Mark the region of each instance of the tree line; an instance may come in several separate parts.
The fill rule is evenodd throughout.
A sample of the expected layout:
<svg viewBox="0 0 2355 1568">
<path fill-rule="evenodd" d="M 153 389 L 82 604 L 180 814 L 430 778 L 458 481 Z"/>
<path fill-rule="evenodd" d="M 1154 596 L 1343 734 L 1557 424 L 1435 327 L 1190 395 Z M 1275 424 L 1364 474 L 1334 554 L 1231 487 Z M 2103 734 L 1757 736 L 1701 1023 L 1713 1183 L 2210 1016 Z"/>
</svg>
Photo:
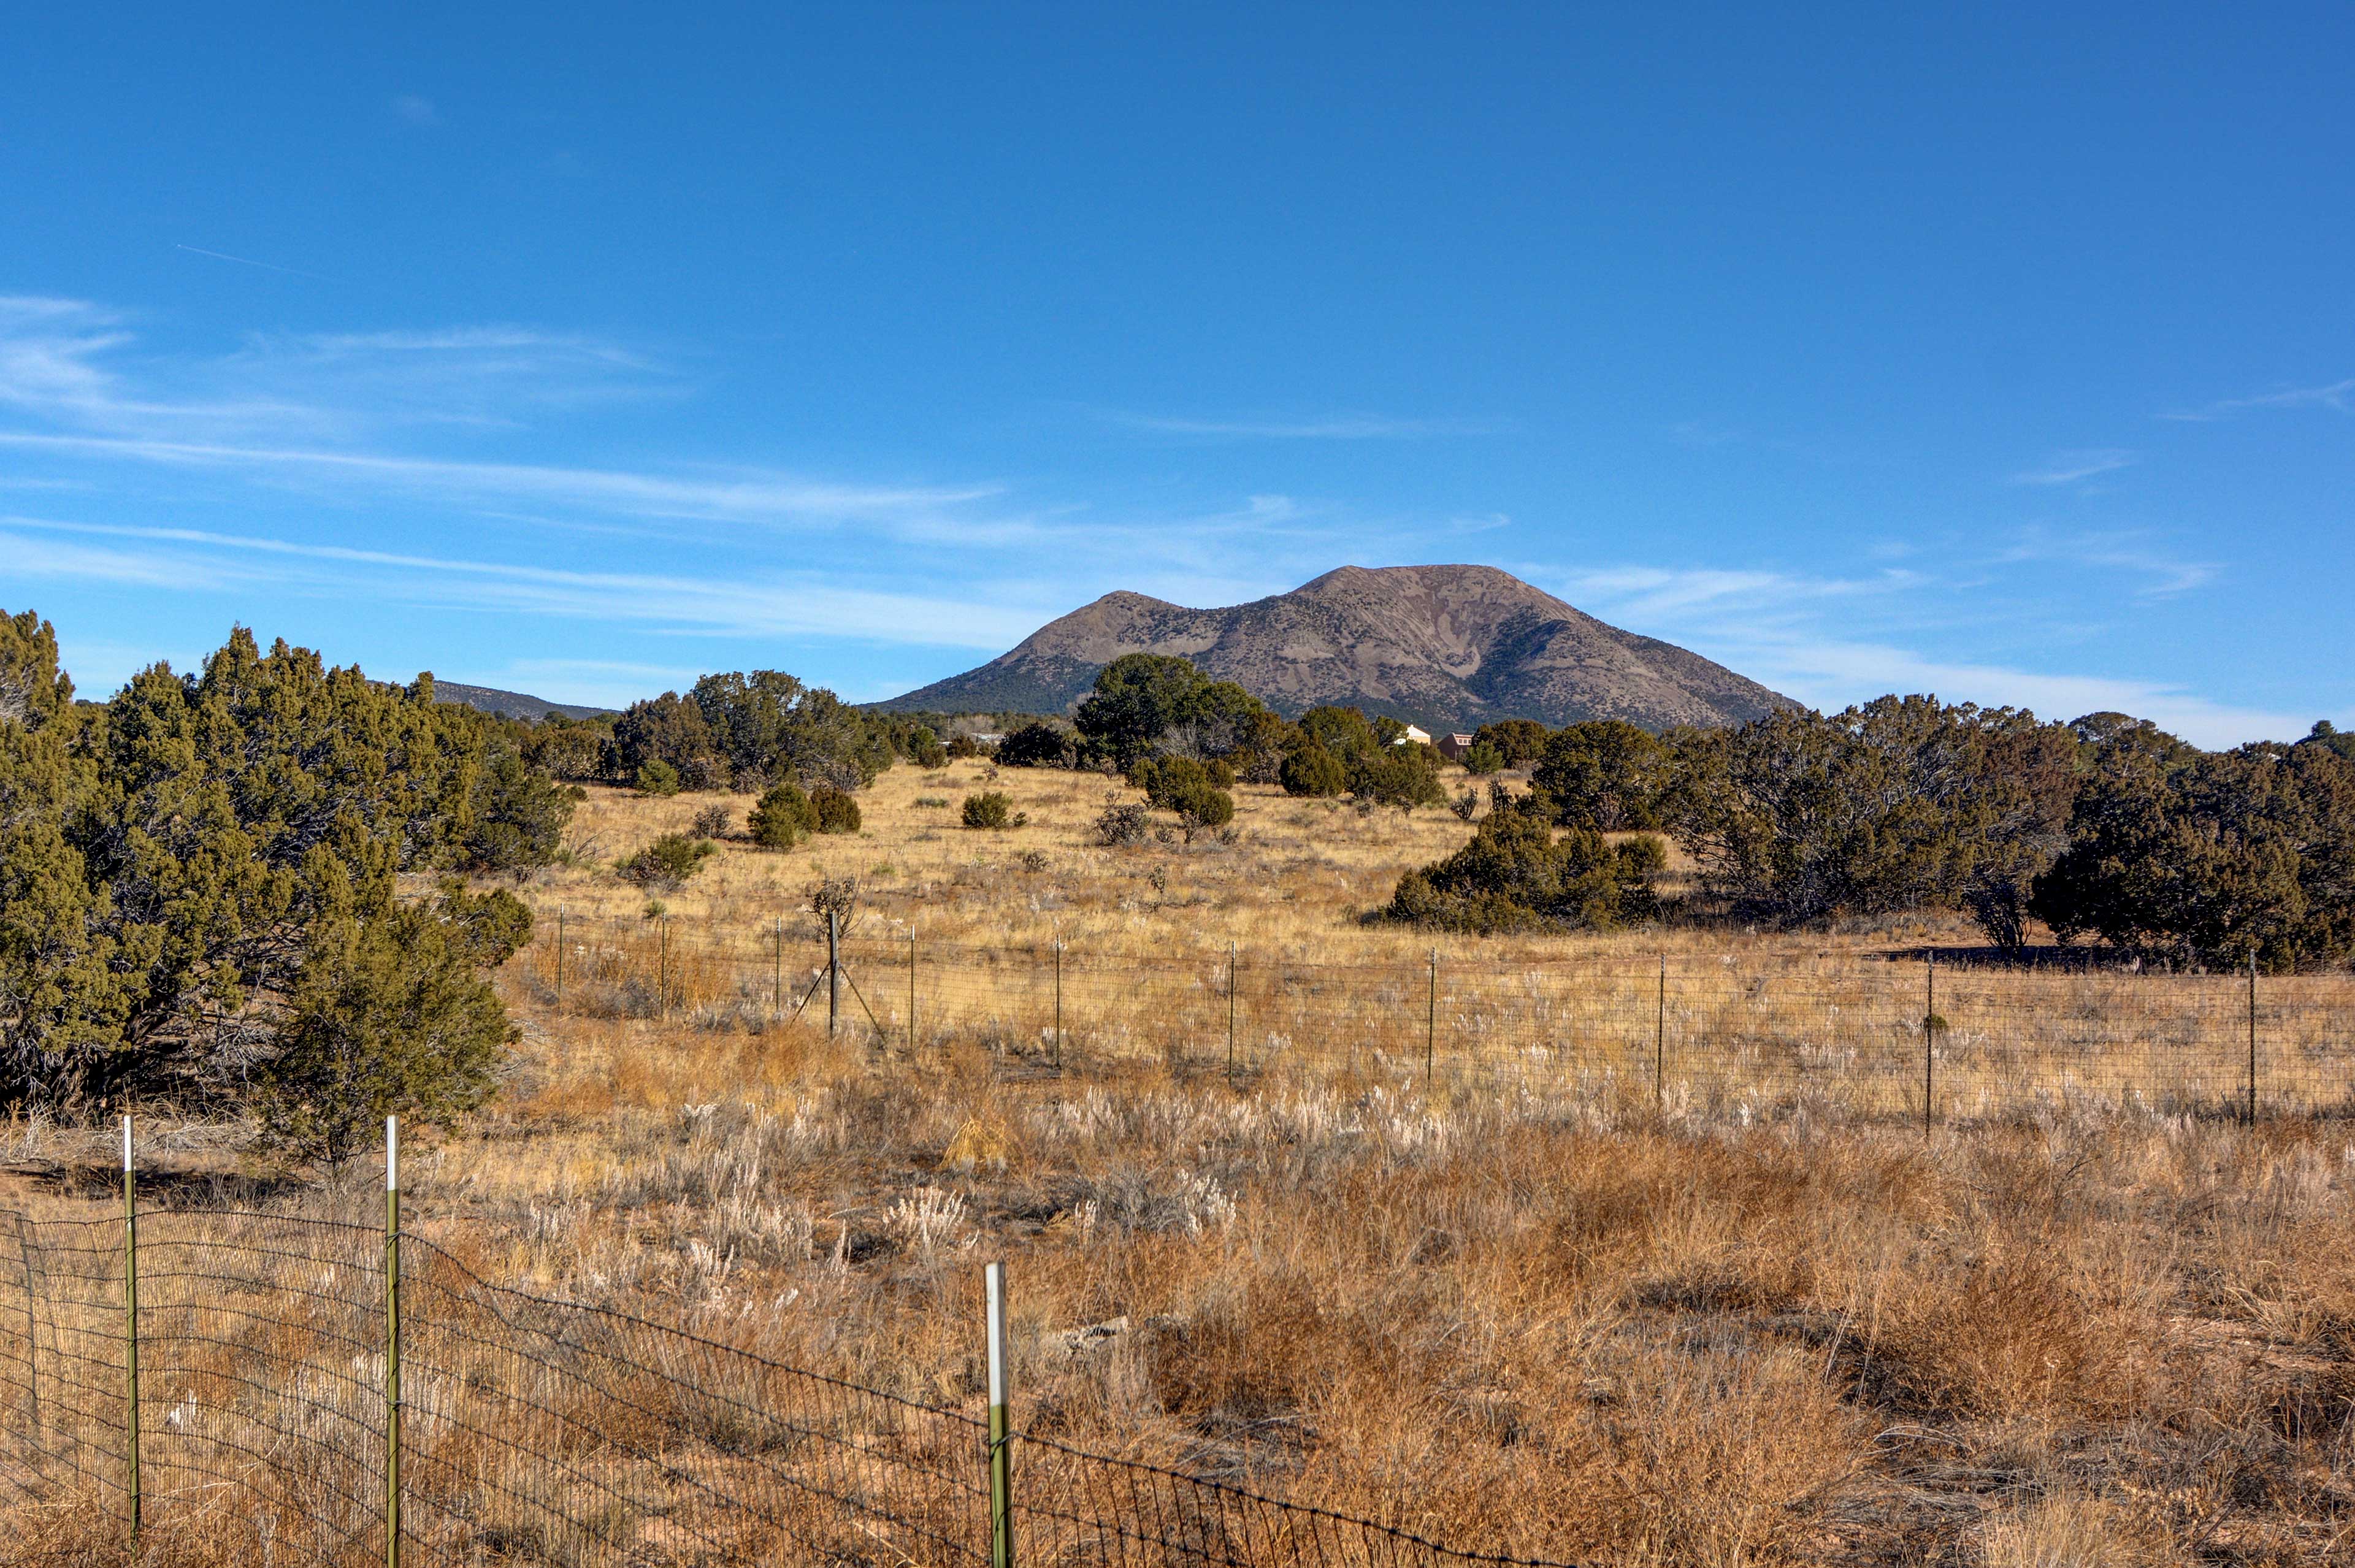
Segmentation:
<svg viewBox="0 0 2355 1568">
<path fill-rule="evenodd" d="M 1491 753 L 1466 761 L 1528 763 L 1528 795 L 1497 799 L 1471 849 L 1403 880 L 1391 912 L 1399 918 L 1487 929 L 1541 916 L 1567 924 L 1606 925 L 1658 912 L 1649 889 L 1666 853 L 1604 841 L 1603 834 L 1662 835 L 1696 865 L 1697 897 L 1684 912 L 1786 928 L 1929 907 L 1966 912 L 1998 948 L 2019 949 L 2040 919 L 2062 941 L 2100 940 L 2151 962 L 2191 968 L 2256 964 L 2275 972 L 2342 964 L 2355 954 L 2355 756 L 2328 723 L 2296 744 L 2264 742 L 2209 753 L 2126 714 L 2094 713 L 2066 723 L 2041 721 L 2026 710 L 1890 696 L 1834 714 L 1782 711 L 1733 729 L 1650 733 L 1620 721 L 1591 721 L 1548 733 L 1521 720 L 1480 732 Z M 1592 895 L 1597 877 L 1620 888 L 1614 900 Z"/>
<path fill-rule="evenodd" d="M 1527 791 L 1464 792 L 1453 804 L 1477 830 L 1459 853 L 1404 876 L 1380 917 L 1476 933 L 1539 926 L 1605 929 L 1649 919 L 1719 920 L 1790 929 L 1841 919 L 1942 907 L 1966 912 L 1998 948 L 2019 950 L 2040 920 L 2062 942 L 2102 941 L 2157 965 L 2289 970 L 2343 964 L 2355 955 L 2355 737 L 2320 722 L 2305 741 L 2205 752 L 2141 720 L 2109 711 L 2051 723 L 2023 710 L 1891 695 L 1835 714 L 1783 710 L 1733 729 L 1646 731 L 1621 720 L 1589 720 L 1556 730 L 1526 719 L 1483 724 L 1461 761 L 1473 778 L 1527 769 Z M 1124 773 L 1190 827 L 1232 815 L 1221 781 L 1280 784 L 1290 794 L 1415 808 L 1449 799 L 1436 752 L 1401 741 L 1404 725 L 1348 707 L 1312 708 L 1291 721 L 1179 657 L 1133 654 L 1106 667 L 1068 725 L 1039 720 L 1007 735 L 996 756 L 1005 765 L 1091 767 Z M 1671 840 L 1695 866 L 1693 896 L 1670 903 L 1659 892 Z"/>
<path fill-rule="evenodd" d="M 897 758 L 922 749 L 917 729 L 845 703 L 832 690 L 810 687 L 782 670 L 707 674 L 683 696 L 673 691 L 634 704 L 618 715 L 577 720 L 554 717 L 528 729 L 521 742 L 525 760 L 559 780 L 615 784 L 658 795 L 727 789 L 756 794 L 782 783 L 847 793 L 863 788 Z"/>
<path fill-rule="evenodd" d="M 271 1143 L 299 1158 L 344 1158 L 390 1113 L 447 1124 L 495 1091 L 513 1031 L 488 976 L 529 938 L 529 911 L 506 890 L 472 891 L 466 879 L 525 874 L 560 857 L 580 781 L 626 783 L 661 793 L 730 785 L 764 789 L 750 827 L 760 842 L 783 847 L 811 833 L 857 830 L 855 792 L 899 756 L 946 749 L 925 727 L 873 716 L 778 671 L 714 675 L 604 720 L 524 722 L 437 700 L 432 675 L 391 686 L 280 641 L 267 651 L 241 626 L 192 674 L 154 666 L 102 703 L 77 700 L 49 624 L 32 612 L 0 615 L 0 1103 L 73 1115 L 155 1100 L 249 1114 Z M 620 868 L 650 882 L 686 874 L 656 845 Z"/>
<path fill-rule="evenodd" d="M 1289 794 L 1316 797 L 1355 796 L 1364 804 L 1410 809 L 1445 802 L 1439 754 L 1426 744 L 1405 742 L 1405 724 L 1351 707 L 1318 706 L 1288 721 L 1234 682 L 1211 680 L 1184 657 L 1135 653 L 1115 660 L 1102 670 L 1068 726 L 1037 720 L 1006 735 L 994 755 L 1002 765 L 1092 769 L 1126 775 L 1154 801 L 1198 826 L 1215 826 L 1232 816 L 1231 788 L 1237 782 L 1282 785 Z"/>
</svg>

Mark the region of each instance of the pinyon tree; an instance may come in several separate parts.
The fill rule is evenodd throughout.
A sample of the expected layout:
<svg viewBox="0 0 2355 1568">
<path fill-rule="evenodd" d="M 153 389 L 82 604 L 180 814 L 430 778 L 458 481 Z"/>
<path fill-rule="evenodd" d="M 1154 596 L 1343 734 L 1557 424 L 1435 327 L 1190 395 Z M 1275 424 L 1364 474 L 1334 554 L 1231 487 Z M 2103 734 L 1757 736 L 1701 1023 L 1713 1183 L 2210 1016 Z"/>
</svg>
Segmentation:
<svg viewBox="0 0 2355 1568">
<path fill-rule="evenodd" d="M 435 703 L 430 677 L 407 688 L 383 685 L 280 642 L 266 656 L 242 628 L 192 677 L 159 666 L 139 674 L 102 707 L 74 706 L 49 627 L 29 613 L 0 620 L 0 1100 L 76 1113 L 139 1097 L 241 1104 L 289 1048 L 296 997 L 328 946 L 393 914 L 396 875 L 469 863 L 495 840 L 510 864 L 546 848 L 544 799 L 517 809 L 507 786 L 536 794 L 487 753 L 493 720 L 464 708 Z"/>
</svg>

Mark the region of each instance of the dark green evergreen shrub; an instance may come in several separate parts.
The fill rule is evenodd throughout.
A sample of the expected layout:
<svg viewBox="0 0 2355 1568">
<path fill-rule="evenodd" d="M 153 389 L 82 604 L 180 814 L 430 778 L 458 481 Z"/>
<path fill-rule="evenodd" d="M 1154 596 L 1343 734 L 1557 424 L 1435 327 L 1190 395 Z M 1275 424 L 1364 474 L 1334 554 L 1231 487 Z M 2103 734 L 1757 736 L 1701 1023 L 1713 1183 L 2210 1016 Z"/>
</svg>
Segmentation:
<svg viewBox="0 0 2355 1568">
<path fill-rule="evenodd" d="M 996 759 L 1002 765 L 1030 767 L 1070 767 L 1072 758 L 1071 737 L 1058 728 L 1043 722 L 1032 722 L 1008 734 L 998 748 Z"/>
<path fill-rule="evenodd" d="M 675 891 L 694 874 L 717 848 L 711 842 L 679 834 L 666 834 L 620 865 L 619 870 L 623 879 L 648 890 Z"/>
<path fill-rule="evenodd" d="M 767 848 L 788 849 L 818 829 L 817 811 L 809 795 L 796 784 L 786 782 L 773 786 L 762 795 L 750 815 L 747 827 L 754 842 Z"/>
<path fill-rule="evenodd" d="M 1348 771 L 1347 765 L 1324 746 L 1311 742 L 1289 753 L 1281 765 L 1280 782 L 1288 795 L 1305 797 L 1336 797 L 1348 791 Z"/>
<path fill-rule="evenodd" d="M 1614 846 L 1593 830 L 1574 828 L 1560 833 L 1535 814 L 1514 810 L 1486 817 L 1471 841 L 1451 857 L 1401 877 L 1385 918 L 1433 928 L 1484 933 L 1546 928 L 1610 930 L 1650 917 L 1657 908 L 1652 884 L 1665 865 L 1665 848 L 1657 837 L 1645 837 Z"/>
<path fill-rule="evenodd" d="M 815 831 L 826 834 L 858 833 L 862 825 L 862 814 L 856 799 L 847 792 L 831 786 L 822 785 L 811 792 L 809 798 L 813 811 Z"/>
<path fill-rule="evenodd" d="M 999 792 L 986 792 L 967 795 L 962 805 L 962 824 L 967 828 L 996 830 L 1022 826 L 1024 818 L 1013 812 L 1010 798 Z"/>
</svg>

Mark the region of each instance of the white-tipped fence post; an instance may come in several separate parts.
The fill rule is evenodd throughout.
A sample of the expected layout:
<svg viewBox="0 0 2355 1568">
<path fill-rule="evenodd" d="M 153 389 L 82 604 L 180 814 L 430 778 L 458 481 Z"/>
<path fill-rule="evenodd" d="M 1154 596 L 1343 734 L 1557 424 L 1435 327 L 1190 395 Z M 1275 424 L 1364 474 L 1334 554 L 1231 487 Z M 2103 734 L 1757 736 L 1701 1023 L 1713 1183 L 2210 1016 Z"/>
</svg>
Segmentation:
<svg viewBox="0 0 2355 1568">
<path fill-rule="evenodd" d="M 384 1478 L 385 1568 L 400 1568 L 401 1508 L 400 1458 L 402 1413 L 400 1381 L 400 1289 L 398 1120 L 389 1115 L 386 1120 L 385 1314 L 386 1317 L 385 1406 L 386 1458 Z"/>
<path fill-rule="evenodd" d="M 138 1361 L 137 1249 L 137 1213 L 132 1115 L 125 1114 L 122 1119 L 123 1184 L 124 1205 L 125 1410 L 127 1508 L 133 1552 L 136 1554 L 142 1524 L 142 1502 L 140 1446 L 141 1426 Z"/>
<path fill-rule="evenodd" d="M 1011 1438 L 1007 1340 L 1004 1264 L 992 1262 L 985 1266 L 986 1303 L 990 1520 L 990 1568 L 1014 1568 L 1015 1555 L 1012 1512 Z"/>
</svg>

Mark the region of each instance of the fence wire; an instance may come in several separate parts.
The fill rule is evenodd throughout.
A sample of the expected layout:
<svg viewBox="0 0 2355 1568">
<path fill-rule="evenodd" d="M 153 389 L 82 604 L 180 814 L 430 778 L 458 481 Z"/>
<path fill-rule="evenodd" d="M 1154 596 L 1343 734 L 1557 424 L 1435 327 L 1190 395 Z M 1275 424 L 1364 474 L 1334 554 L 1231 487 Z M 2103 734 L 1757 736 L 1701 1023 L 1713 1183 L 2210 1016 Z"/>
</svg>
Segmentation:
<svg viewBox="0 0 2355 1568">
<path fill-rule="evenodd" d="M 400 1562 L 410 1564 L 692 1568 L 755 1563 L 951 1564 L 990 1561 L 986 1426 L 974 1416 L 858 1386 L 650 1320 L 504 1288 L 424 1237 L 403 1233 L 400 1247 Z M 134 1484 L 142 1562 L 385 1564 L 389 1421 L 384 1232 L 371 1227 L 249 1212 L 163 1210 L 139 1215 L 135 1247 L 137 1397 L 131 1396 L 133 1317 L 125 1289 L 134 1258 L 123 1220 L 59 1221 L 0 1212 L 0 1511 L 42 1508 L 70 1521 L 60 1554 L 80 1562 L 113 1544 L 130 1552 Z M 1339 1568 L 1534 1561 L 1438 1545 L 1410 1531 L 1019 1434 L 1013 1518 L 1018 1561 L 1077 1567 L 1330 1564 Z M 37 1560 L 20 1535 L 8 1560 Z"/>
<path fill-rule="evenodd" d="M 1225 1074 L 1240 1087 L 1272 1074 L 1368 1073 L 1466 1089 L 1637 1104 L 1730 1119 L 1772 1115 L 1800 1106 L 1840 1117 L 1944 1122 L 2062 1108 L 2123 1108 L 2159 1114 L 2343 1114 L 2355 1109 L 2355 977 L 2343 973 L 2264 977 L 1977 965 L 1857 957 L 1585 957 L 1561 964 L 1502 964 L 1448 956 L 1332 965 L 1251 951 L 1117 954 L 1045 944 L 986 947 L 902 938 L 843 942 L 837 986 L 825 950 L 777 925 L 758 936 L 666 933 L 648 922 L 543 921 L 518 972 L 545 1003 L 579 1013 L 666 1018 L 687 1028 L 834 1029 L 890 1051 L 970 1040 L 996 1051 L 1010 1069 L 1077 1072 L 1151 1063 L 1187 1077 Z"/>
</svg>

